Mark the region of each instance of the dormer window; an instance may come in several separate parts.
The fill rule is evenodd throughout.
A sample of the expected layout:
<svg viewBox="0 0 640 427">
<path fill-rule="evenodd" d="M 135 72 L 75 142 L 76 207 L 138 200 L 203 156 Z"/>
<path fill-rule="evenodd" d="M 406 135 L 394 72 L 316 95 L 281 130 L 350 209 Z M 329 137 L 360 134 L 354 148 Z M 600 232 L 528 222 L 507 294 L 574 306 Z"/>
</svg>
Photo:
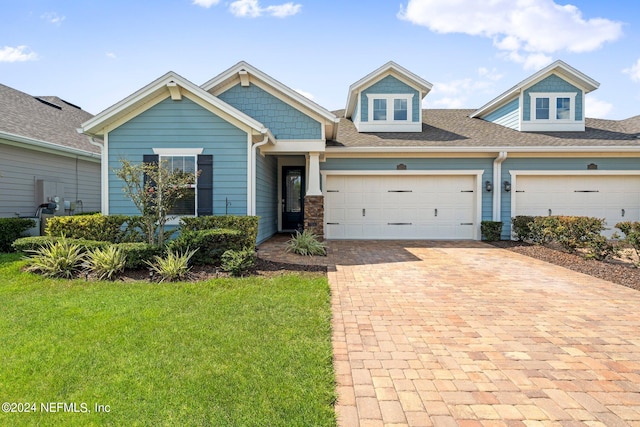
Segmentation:
<svg viewBox="0 0 640 427">
<path fill-rule="evenodd" d="M 574 121 L 575 93 L 530 93 L 531 101 L 532 121 L 561 122 Z"/>
<path fill-rule="evenodd" d="M 367 94 L 369 105 L 370 117 L 373 122 L 386 123 L 408 122 L 412 114 L 412 102 L 413 94 Z"/>
</svg>

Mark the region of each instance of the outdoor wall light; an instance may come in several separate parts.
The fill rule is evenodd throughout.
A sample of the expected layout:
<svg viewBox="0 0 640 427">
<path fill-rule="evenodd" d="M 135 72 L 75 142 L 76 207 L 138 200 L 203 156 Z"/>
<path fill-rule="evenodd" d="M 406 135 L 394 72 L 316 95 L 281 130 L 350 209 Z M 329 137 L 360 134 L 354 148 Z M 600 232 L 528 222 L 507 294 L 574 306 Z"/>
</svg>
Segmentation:
<svg viewBox="0 0 640 427">
<path fill-rule="evenodd" d="M 508 181 L 504 181 L 503 186 L 504 184 L 504 191 L 506 192 L 510 192 L 511 190 L 511 183 Z"/>
<path fill-rule="evenodd" d="M 487 180 L 485 183 L 485 189 L 487 192 L 491 192 L 493 188 L 492 184 L 491 182 Z"/>
</svg>

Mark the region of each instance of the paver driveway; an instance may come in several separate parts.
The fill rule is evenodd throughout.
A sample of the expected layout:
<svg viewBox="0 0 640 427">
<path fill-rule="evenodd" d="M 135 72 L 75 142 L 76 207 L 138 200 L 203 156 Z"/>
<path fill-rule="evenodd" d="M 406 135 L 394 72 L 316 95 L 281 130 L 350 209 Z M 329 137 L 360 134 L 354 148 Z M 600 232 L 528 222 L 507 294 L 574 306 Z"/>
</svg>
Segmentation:
<svg viewBox="0 0 640 427">
<path fill-rule="evenodd" d="M 337 264 L 329 273 L 334 314 L 333 344 L 339 397 L 336 407 L 340 427 L 396 425 L 424 426 L 565 425 L 640 425 L 640 292 L 477 242 L 334 242 L 330 243 L 333 258 Z"/>
</svg>

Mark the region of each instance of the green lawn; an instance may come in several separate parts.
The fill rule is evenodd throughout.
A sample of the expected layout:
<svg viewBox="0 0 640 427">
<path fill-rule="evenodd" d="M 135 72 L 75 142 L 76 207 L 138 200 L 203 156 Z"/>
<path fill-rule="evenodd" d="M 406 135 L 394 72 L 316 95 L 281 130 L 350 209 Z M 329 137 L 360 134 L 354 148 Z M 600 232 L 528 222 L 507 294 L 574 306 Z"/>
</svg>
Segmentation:
<svg viewBox="0 0 640 427">
<path fill-rule="evenodd" d="M 0 402 L 35 403 L 36 413 L 0 413 L 0 425 L 72 425 L 273 426 L 335 426 L 333 403 L 335 397 L 330 334 L 329 286 L 325 277 L 292 275 L 269 278 L 220 279 L 197 283 L 159 284 L 52 280 L 20 272 L 20 256 L 0 254 Z M 96 412 L 96 405 L 103 405 L 104 412 Z"/>
</svg>

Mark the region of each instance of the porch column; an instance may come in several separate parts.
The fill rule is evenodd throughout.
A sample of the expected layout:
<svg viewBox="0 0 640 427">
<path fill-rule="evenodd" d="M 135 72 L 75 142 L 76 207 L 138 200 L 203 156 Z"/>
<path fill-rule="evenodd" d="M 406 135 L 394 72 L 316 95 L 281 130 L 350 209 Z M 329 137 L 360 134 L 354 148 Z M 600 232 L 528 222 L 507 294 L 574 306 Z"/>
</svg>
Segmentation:
<svg viewBox="0 0 640 427">
<path fill-rule="evenodd" d="M 320 181 L 319 158 L 319 153 L 315 152 L 316 153 L 309 153 L 307 157 L 308 167 L 308 176 L 306 194 L 308 196 L 317 196 L 322 195 L 320 188 Z"/>
<path fill-rule="evenodd" d="M 317 235 L 320 239 L 324 239 L 324 198 L 320 189 L 319 153 L 310 153 L 307 157 L 307 169 L 308 173 L 307 180 L 307 186 L 304 207 L 304 229 L 312 232 Z"/>
</svg>

